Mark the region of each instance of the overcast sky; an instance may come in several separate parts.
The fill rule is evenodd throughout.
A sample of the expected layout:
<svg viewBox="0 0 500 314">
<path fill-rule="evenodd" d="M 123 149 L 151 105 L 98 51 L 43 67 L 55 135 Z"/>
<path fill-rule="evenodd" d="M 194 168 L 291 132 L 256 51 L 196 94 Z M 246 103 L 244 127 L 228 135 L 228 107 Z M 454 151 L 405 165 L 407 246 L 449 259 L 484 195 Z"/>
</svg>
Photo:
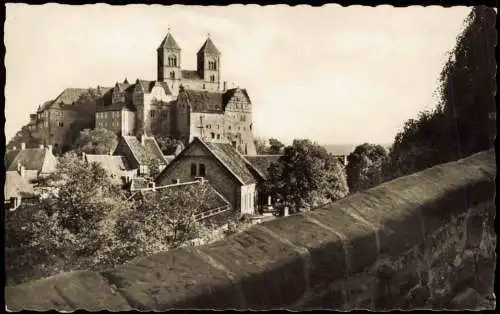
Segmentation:
<svg viewBox="0 0 500 314">
<path fill-rule="evenodd" d="M 238 5 L 215 7 L 141 5 L 113 6 L 103 4 L 79 6 L 52 4 L 39 5 L 7 4 L 4 41 L 6 46 L 5 133 L 8 141 L 42 102 L 56 97 L 66 87 L 113 86 L 116 81 L 143 79 L 156 79 L 156 49 L 169 29 L 182 49 L 182 68 L 196 69 L 196 53 L 209 33 L 214 43 L 222 53 L 221 62 L 222 79 L 248 90 L 252 101 L 255 132 L 257 136 L 276 137 L 287 143 L 296 138 L 309 138 L 322 144 L 391 143 L 407 118 L 415 117 L 418 112 L 435 104 L 433 96 L 440 70 L 463 27 L 463 22 L 470 9 L 466 7 L 444 8 L 438 6 L 398 8 L 387 6 L 372 7 L 352 6 L 345 8 L 333 4 L 320 7 L 278 5 L 274 6 Z"/>
</svg>

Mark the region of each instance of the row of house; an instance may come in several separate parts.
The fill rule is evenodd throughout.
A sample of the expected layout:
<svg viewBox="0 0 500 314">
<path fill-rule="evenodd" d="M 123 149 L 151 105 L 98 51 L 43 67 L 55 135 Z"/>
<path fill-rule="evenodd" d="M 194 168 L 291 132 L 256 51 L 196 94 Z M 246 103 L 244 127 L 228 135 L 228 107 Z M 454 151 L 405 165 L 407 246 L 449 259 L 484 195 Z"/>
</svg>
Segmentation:
<svg viewBox="0 0 500 314">
<path fill-rule="evenodd" d="M 139 139 L 134 136 L 122 136 L 113 152 L 107 155 L 82 154 L 82 158 L 89 163 L 97 163 L 105 169 L 115 183 L 130 191 L 131 195 L 160 194 L 164 191 L 189 186 L 196 188 L 202 184 L 210 186 L 216 207 L 206 208 L 198 215 L 202 219 L 230 211 L 242 214 L 255 214 L 267 205 L 268 196 L 263 194 L 262 185 L 267 178 L 267 170 L 270 164 L 278 159 L 278 155 L 246 156 L 242 155 L 231 145 L 227 143 L 207 142 L 197 137 L 177 155 L 164 156 L 154 137 L 144 135 Z M 7 172 L 5 190 L 5 196 L 9 203 L 7 207 L 15 209 L 23 199 L 31 199 L 35 193 L 33 181 L 56 170 L 57 158 L 52 154 L 51 147 L 33 149 L 22 146 L 20 150 L 7 151 L 5 158 Z M 149 167 L 153 161 L 158 165 L 159 175 L 152 177 Z"/>
</svg>

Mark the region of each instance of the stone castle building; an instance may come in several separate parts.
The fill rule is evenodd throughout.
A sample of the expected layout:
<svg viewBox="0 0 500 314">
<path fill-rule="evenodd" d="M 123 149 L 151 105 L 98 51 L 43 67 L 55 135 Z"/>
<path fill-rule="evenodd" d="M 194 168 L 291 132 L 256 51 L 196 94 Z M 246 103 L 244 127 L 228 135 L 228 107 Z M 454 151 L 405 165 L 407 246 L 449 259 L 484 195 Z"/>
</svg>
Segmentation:
<svg viewBox="0 0 500 314">
<path fill-rule="evenodd" d="M 196 54 L 197 70 L 187 70 L 182 68 L 182 58 L 180 46 L 169 31 L 157 49 L 157 81 L 138 79 L 130 84 L 127 79 L 111 88 L 101 87 L 94 89 L 66 89 L 56 100 L 48 102 L 39 108 L 32 124 L 43 141 L 56 147 L 68 147 L 72 140 L 66 136 L 67 130 L 77 117 L 71 105 L 90 91 L 99 98 L 94 109 L 89 107 L 89 125 L 95 128 L 104 128 L 112 131 L 121 136 L 161 135 L 181 140 L 187 145 L 195 137 L 199 137 L 206 141 L 231 143 L 240 153 L 247 155 L 255 155 L 256 151 L 253 139 L 252 104 L 246 89 L 237 88 L 227 89 L 225 82 L 221 84 L 221 54 L 209 36 Z"/>
</svg>

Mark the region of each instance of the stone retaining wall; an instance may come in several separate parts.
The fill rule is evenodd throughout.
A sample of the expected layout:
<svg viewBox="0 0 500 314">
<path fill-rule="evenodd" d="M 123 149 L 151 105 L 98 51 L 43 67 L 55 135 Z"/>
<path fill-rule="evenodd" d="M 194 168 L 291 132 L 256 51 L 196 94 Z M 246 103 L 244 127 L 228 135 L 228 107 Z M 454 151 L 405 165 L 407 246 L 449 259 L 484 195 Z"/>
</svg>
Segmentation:
<svg viewBox="0 0 500 314">
<path fill-rule="evenodd" d="M 495 213 L 494 201 L 496 168 L 494 151 L 486 151 L 458 161 L 439 165 L 421 172 L 385 183 L 362 193 L 358 193 L 310 213 L 294 215 L 260 224 L 213 244 L 195 248 L 183 248 L 149 257 L 99 273 L 83 271 L 69 273 L 13 287 L 6 288 L 6 303 L 9 310 L 31 309 L 40 310 L 111 309 L 167 310 L 172 308 L 221 309 L 301 309 L 324 308 L 342 310 L 358 308 L 370 309 L 461 308 L 493 308 L 493 290 L 496 238 L 493 226 Z"/>
</svg>

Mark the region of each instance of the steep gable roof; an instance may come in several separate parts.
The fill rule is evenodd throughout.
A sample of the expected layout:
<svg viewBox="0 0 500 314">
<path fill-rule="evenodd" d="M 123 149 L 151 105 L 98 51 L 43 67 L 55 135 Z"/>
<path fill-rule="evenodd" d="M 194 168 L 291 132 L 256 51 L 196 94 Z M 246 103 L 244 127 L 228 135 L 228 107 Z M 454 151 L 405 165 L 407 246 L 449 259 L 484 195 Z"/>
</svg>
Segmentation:
<svg viewBox="0 0 500 314">
<path fill-rule="evenodd" d="M 209 36 L 198 52 L 198 54 L 206 53 L 207 54 L 215 54 L 220 55 L 220 52 L 216 47 L 210 38 Z"/>
<path fill-rule="evenodd" d="M 8 169 L 17 155 L 19 154 L 20 150 L 18 149 L 14 150 L 8 150 L 5 152 L 4 159 L 4 163 L 5 169 Z"/>
<path fill-rule="evenodd" d="M 149 158 L 153 158 L 157 160 L 162 164 L 166 164 L 167 163 L 164 156 L 161 151 L 154 137 L 145 137 L 144 142 L 144 147 L 141 142 L 134 136 L 122 136 L 125 143 L 129 148 L 137 162 L 140 164 L 145 164 L 148 162 Z"/>
<path fill-rule="evenodd" d="M 26 170 L 35 170 L 42 171 L 46 157 L 48 153 L 46 149 L 42 148 L 36 149 L 33 148 L 29 149 L 20 150 L 16 157 L 12 161 L 7 169 L 10 171 L 16 171 L 18 162 L 23 166 L 24 166 Z"/>
<path fill-rule="evenodd" d="M 243 185 L 253 184 L 257 182 L 248 167 L 249 162 L 233 148 L 230 144 L 205 142 L 197 137 L 195 137 L 184 150 L 171 161 L 170 161 L 166 167 L 156 178 L 156 182 L 161 182 L 164 175 L 176 161 L 181 160 L 192 145 L 200 145 L 206 149 L 226 170 Z"/>
<path fill-rule="evenodd" d="M 244 95 L 250 103 L 250 99 L 245 89 L 241 89 L 235 88 L 236 89 L 231 89 L 224 92 L 211 92 L 204 90 L 197 90 L 185 89 L 181 90 L 179 94 L 178 101 L 187 103 L 191 109 L 192 112 L 207 113 L 223 113 L 227 105 L 231 100 L 237 91 L 240 90 Z"/>
<path fill-rule="evenodd" d="M 9 199 L 11 197 L 16 197 L 31 196 L 35 194 L 33 186 L 27 179 L 22 177 L 17 171 L 6 171 L 5 176 L 4 195 L 5 199 Z"/>
<path fill-rule="evenodd" d="M 169 31 L 166 36 L 163 40 L 158 48 L 159 49 L 168 49 L 179 50 L 181 49 L 172 35 L 171 35 Z"/>
<path fill-rule="evenodd" d="M 88 93 L 88 89 L 82 88 L 67 88 L 51 103 L 55 104 L 59 104 L 70 105 L 77 101 L 81 96 Z"/>
<path fill-rule="evenodd" d="M 223 94 L 218 92 L 199 91 L 186 89 L 182 92 L 185 96 L 185 98 L 181 98 L 181 102 L 182 101 L 186 100 L 191 109 L 192 112 L 209 113 L 223 113 L 224 111 Z"/>
</svg>

